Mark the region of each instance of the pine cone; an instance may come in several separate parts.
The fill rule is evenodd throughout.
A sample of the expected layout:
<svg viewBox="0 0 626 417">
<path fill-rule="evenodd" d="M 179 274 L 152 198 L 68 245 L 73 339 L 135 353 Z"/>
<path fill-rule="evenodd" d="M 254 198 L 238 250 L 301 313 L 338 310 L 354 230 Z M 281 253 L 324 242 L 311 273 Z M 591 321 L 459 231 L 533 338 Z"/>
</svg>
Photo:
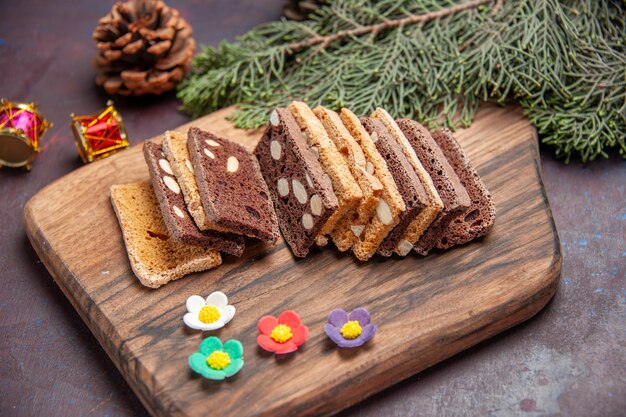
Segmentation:
<svg viewBox="0 0 626 417">
<path fill-rule="evenodd" d="M 174 88 L 191 66 L 191 60 L 195 50 L 195 42 L 192 36 L 192 28 L 179 14 L 177 10 L 170 8 L 161 1 L 149 0 L 131 0 L 124 3 L 115 3 L 110 13 L 99 20 L 98 25 L 93 34 L 99 52 L 94 62 L 98 71 L 95 84 L 103 86 L 108 94 L 130 95 L 161 94 Z"/>
<path fill-rule="evenodd" d="M 306 19 L 310 13 L 314 12 L 318 8 L 324 4 L 325 4 L 327 0 L 288 0 L 283 6 L 283 15 L 291 20 L 302 21 Z"/>
</svg>

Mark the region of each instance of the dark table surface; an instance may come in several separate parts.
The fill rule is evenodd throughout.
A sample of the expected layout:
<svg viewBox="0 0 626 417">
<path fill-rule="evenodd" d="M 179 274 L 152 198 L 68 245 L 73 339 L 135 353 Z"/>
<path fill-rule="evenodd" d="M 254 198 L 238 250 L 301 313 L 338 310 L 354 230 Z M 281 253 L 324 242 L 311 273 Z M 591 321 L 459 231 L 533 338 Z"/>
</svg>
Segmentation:
<svg viewBox="0 0 626 417">
<path fill-rule="evenodd" d="M 342 413 L 346 416 L 467 416 L 531 415 L 536 416 L 626 416 L 626 163 L 617 157 L 584 165 L 575 162 L 567 166 L 552 157 L 548 149 L 542 149 L 541 157 L 545 184 L 562 244 L 564 260 L 561 286 L 552 302 L 533 319 L 405 381 Z M 95 52 L 91 36 L 96 20 L 107 13 L 113 1 L 58 0 L 54 1 L 22 0 L 2 3 L 0 15 L 0 96 L 15 101 L 37 101 L 44 116 L 55 124 L 46 137 L 31 173 L 3 168 L 0 173 L 0 415 L 91 416 L 142 416 L 148 414 L 47 272 L 30 245 L 24 231 L 22 213 L 25 203 L 41 188 L 80 166 L 69 128 L 69 113 L 89 114 L 103 107 L 108 97 L 94 86 L 91 62 Z M 226 1 L 169 0 L 193 26 L 198 44 L 215 44 L 224 38 L 230 39 L 257 24 L 279 18 L 281 1 L 230 0 Z M 178 102 L 172 93 L 161 98 L 115 99 L 134 144 L 188 121 L 187 117 L 177 111 Z"/>
</svg>

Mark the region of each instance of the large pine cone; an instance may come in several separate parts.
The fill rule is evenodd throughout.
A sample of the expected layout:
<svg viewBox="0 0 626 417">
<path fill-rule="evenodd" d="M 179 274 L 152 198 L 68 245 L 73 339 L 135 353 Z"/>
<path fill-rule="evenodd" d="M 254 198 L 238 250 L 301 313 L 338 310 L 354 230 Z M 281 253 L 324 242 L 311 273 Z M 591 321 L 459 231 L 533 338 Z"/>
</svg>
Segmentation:
<svg viewBox="0 0 626 417">
<path fill-rule="evenodd" d="M 195 42 L 192 36 L 192 28 L 179 14 L 177 10 L 170 8 L 161 1 L 147 0 L 131 0 L 124 3 L 116 3 L 109 14 L 99 20 L 98 25 L 93 34 L 99 54 L 94 61 L 98 71 L 96 83 L 101 86 L 110 94 L 130 95 L 161 94 L 174 88 L 190 68 L 192 57 L 195 51 Z"/>
<path fill-rule="evenodd" d="M 314 12 L 317 8 L 321 6 L 329 0 L 289 0 L 284 3 L 283 8 L 283 15 L 289 19 L 298 21 L 302 21 L 306 19 L 310 13 Z"/>
</svg>

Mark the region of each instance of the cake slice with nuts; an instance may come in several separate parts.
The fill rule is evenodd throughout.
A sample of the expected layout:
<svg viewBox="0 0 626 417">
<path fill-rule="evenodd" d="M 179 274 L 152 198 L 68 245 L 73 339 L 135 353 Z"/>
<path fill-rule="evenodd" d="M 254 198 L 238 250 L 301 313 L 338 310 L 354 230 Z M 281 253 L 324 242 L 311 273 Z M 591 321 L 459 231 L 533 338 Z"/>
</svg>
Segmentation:
<svg viewBox="0 0 626 417">
<path fill-rule="evenodd" d="M 315 154 L 312 153 L 305 140 L 300 129 L 292 115 L 287 109 L 279 108 L 271 112 L 269 124 L 254 152 L 259 161 L 260 167 L 276 209 L 280 228 L 285 239 L 295 256 L 300 257 L 306 256 L 323 226 L 338 207 L 338 203 L 330 179 L 324 172 Z"/>
<path fill-rule="evenodd" d="M 430 176 L 424 168 L 408 140 L 393 118 L 383 108 L 378 108 L 373 112 L 371 117 L 380 121 L 387 129 L 390 135 L 400 147 L 422 184 L 427 197 L 426 206 L 422 212 L 412 223 L 407 229 L 405 235 L 395 250 L 399 255 L 403 256 L 407 255 L 417 241 L 432 223 L 443 209 L 444 205 L 434 185 Z"/>
<path fill-rule="evenodd" d="M 175 178 L 171 167 L 162 150 L 161 145 L 151 142 L 145 142 L 143 147 L 144 155 L 150 174 L 154 191 L 160 206 L 164 221 L 170 234 L 174 239 L 186 244 L 195 245 L 200 245 L 238 256 L 242 255 L 245 245 L 244 240 L 242 236 L 211 231 L 200 231 L 189 215 L 181 191 L 179 184 Z"/>
<path fill-rule="evenodd" d="M 194 171 L 187 145 L 187 134 L 173 131 L 165 131 L 162 145 L 163 151 L 169 162 L 174 175 L 180 186 L 188 210 L 193 219 L 200 230 L 213 230 L 231 233 L 235 232 L 219 226 L 210 222 L 207 217 L 203 207 L 200 195 L 200 191 L 194 175 Z"/>
<path fill-rule="evenodd" d="M 406 206 L 385 160 L 377 149 L 374 140 L 377 136 L 371 137 L 360 122 L 358 117 L 349 110 L 344 108 L 341 112 L 341 120 L 354 139 L 359 143 L 366 161 L 366 171 L 377 178 L 382 185 L 382 192 L 375 208 L 375 213 L 380 212 L 381 216 L 373 215 L 370 221 L 363 226 L 363 230 L 355 230 L 354 232 L 358 237 L 352 248 L 353 253 L 360 260 L 365 261 L 375 254 L 378 248 L 387 235 L 396 227 L 400 220 L 400 215 L 406 210 Z M 387 206 L 390 217 L 384 217 L 387 212 Z"/>
<path fill-rule="evenodd" d="M 422 214 L 429 203 L 429 199 L 419 178 L 409 162 L 400 146 L 392 137 L 385 126 L 377 119 L 364 117 L 359 119 L 375 144 L 378 151 L 386 161 L 388 169 L 392 174 L 398 190 L 404 202 L 406 210 L 400 213 L 398 223 L 387 235 L 376 251 L 383 256 L 390 256 L 396 251 L 398 247 L 403 248 L 408 245 L 407 253 L 413 248 L 413 244 L 404 242 L 407 228 Z M 377 216 L 384 225 L 389 226 L 393 224 L 392 213 L 389 204 L 377 206 Z"/>
<path fill-rule="evenodd" d="M 274 244 L 279 236 L 278 224 L 267 186 L 262 176 L 257 159 L 242 146 L 192 126 L 188 132 L 188 146 L 195 177 L 200 191 L 200 196 L 208 221 L 221 227 L 230 230 Z"/>
<path fill-rule="evenodd" d="M 433 138 L 442 151 L 460 179 L 461 183 L 468 193 L 471 201 L 470 206 L 456 216 L 438 238 L 436 245 L 438 249 L 447 249 L 455 245 L 463 244 L 487 234 L 495 222 L 496 208 L 492 198 L 489 192 L 467 156 L 452 134 L 449 129 L 443 129 L 433 134 Z"/>
<path fill-rule="evenodd" d="M 447 228 L 451 220 L 467 209 L 471 203 L 469 195 L 461 183 L 456 173 L 427 129 L 416 121 L 406 119 L 396 121 L 415 151 L 423 166 L 429 174 L 444 205 L 443 209 L 427 230 L 422 235 L 414 245 L 415 252 L 425 256 L 435 245 L 437 241 Z"/>
<path fill-rule="evenodd" d="M 383 191 L 383 186 L 374 173 L 371 161 L 368 166 L 366 159 L 360 145 L 352 136 L 343 124 L 338 113 L 320 106 L 314 109 L 314 113 L 322 123 L 328 135 L 335 144 L 362 191 L 363 197 L 359 204 L 344 216 L 337 224 L 331 235 L 334 243 L 340 251 L 345 251 L 351 248 L 363 232 L 365 225 L 369 223 L 374 213 L 380 197 Z"/>
<path fill-rule="evenodd" d="M 311 150 L 316 154 L 321 165 L 330 178 L 334 192 L 338 201 L 338 207 L 323 226 L 317 239 L 318 246 L 326 243 L 326 236 L 332 232 L 339 221 L 358 206 L 363 197 L 363 193 L 339 151 L 326 132 L 323 126 L 312 111 L 305 103 L 294 101 L 289 105 L 289 109 L 296 121 Z"/>
</svg>

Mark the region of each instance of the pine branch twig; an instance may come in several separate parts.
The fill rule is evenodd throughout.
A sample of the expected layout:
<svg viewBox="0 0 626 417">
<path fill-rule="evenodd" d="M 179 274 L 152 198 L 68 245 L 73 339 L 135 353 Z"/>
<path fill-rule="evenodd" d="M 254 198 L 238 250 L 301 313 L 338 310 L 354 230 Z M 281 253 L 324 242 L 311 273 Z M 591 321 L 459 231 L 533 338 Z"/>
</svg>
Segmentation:
<svg viewBox="0 0 626 417">
<path fill-rule="evenodd" d="M 491 3 L 495 0 L 472 0 L 467 2 L 457 4 L 453 6 L 430 12 L 424 14 L 407 16 L 402 18 L 390 20 L 384 20 L 383 22 L 371 25 L 363 26 L 348 30 L 343 30 L 333 34 L 325 36 L 318 35 L 297 42 L 291 43 L 288 47 L 292 53 L 320 44 L 322 49 L 336 41 L 348 37 L 355 37 L 370 34 L 377 34 L 384 30 L 408 26 L 414 24 L 423 23 L 442 18 L 489 3 Z M 503 0 L 496 0 L 496 7 L 499 9 Z"/>
</svg>

